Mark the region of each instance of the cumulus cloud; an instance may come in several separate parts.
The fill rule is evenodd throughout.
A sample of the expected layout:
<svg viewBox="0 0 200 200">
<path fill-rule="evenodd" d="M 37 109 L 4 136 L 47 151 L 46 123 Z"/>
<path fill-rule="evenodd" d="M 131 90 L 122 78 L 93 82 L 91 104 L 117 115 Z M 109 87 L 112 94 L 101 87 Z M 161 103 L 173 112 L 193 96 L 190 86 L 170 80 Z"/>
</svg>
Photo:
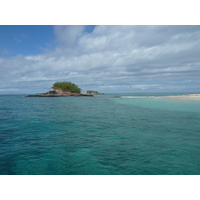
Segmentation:
<svg viewBox="0 0 200 200">
<path fill-rule="evenodd" d="M 59 45 L 63 45 L 66 48 L 68 48 L 76 46 L 76 43 L 79 37 L 81 37 L 84 29 L 84 26 L 80 25 L 81 26 L 75 25 L 77 26 L 55 26 L 55 33 L 56 39 L 59 44 Z"/>
<path fill-rule="evenodd" d="M 54 26 L 56 46 L 54 50 L 45 51 L 43 54 L 26 56 L 20 55 L 9 58 L 0 57 L 0 91 L 11 91 L 11 87 L 14 91 L 18 90 L 22 93 L 43 92 L 47 91 L 55 81 L 70 81 L 79 85 L 83 90 L 92 89 L 104 92 L 198 92 L 200 88 L 199 84 L 200 70 L 200 60 L 199 56 L 200 50 L 200 26 L 96 26 L 92 32 L 88 33 L 85 26 Z"/>
</svg>

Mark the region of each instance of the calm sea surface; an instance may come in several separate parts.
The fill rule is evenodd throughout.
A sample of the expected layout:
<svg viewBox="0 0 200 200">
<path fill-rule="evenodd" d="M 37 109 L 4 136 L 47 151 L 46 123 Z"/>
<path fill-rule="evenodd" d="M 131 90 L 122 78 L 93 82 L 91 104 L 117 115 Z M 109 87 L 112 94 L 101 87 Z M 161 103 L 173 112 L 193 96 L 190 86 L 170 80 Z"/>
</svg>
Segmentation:
<svg viewBox="0 0 200 200">
<path fill-rule="evenodd" d="M 169 175 L 189 174 L 200 175 L 200 100 L 185 100 L 169 99 L 165 98 L 165 94 L 105 94 L 92 97 L 55 97 L 41 98 L 37 97 L 27 98 L 23 95 L 9 96 L 0 96 L 0 175 L 7 175 L 93 175 L 110 175 L 114 174 L 119 175 Z"/>
</svg>

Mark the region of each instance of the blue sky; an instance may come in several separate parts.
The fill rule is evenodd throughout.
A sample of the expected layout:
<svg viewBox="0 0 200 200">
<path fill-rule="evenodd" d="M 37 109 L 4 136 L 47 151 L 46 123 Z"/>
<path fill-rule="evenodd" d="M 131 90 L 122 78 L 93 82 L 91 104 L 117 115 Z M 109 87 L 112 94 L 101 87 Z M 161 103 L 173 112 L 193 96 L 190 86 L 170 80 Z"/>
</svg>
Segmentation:
<svg viewBox="0 0 200 200">
<path fill-rule="evenodd" d="M 4 57 L 8 57 L 15 56 L 20 54 L 25 56 L 30 55 L 36 55 L 42 53 L 46 50 L 50 50 L 54 49 L 56 44 L 54 32 L 54 26 L 50 25 L 42 26 L 44 25 L 26 25 L 28 26 L 20 25 L 1 25 L 0 28 L 0 56 Z M 93 30 L 95 26 L 86 26 L 84 32 L 87 34 L 93 31 Z"/>
<path fill-rule="evenodd" d="M 53 26 L 41 26 L 37 25 L 35 26 L 11 25 L 9 26 L 4 25 L 0 26 L 0 49 L 1 55 L 9 57 L 11 56 L 15 56 L 19 54 L 21 54 L 25 56 L 28 55 L 35 55 L 43 52 L 43 48 L 50 48 L 52 44 L 53 46 L 54 36 L 54 30 Z"/>
<path fill-rule="evenodd" d="M 200 26 L 113 26 L 57 26 L 31 26 L 9 26 L 0 25 L 0 94 L 7 94 L 24 93 L 29 94 L 34 93 L 47 92 L 55 81 L 68 81 L 76 83 L 83 91 L 90 90 L 96 90 L 102 92 L 128 92 L 132 93 L 136 92 L 200 92 L 200 83 L 199 79 L 200 75 Z"/>
</svg>

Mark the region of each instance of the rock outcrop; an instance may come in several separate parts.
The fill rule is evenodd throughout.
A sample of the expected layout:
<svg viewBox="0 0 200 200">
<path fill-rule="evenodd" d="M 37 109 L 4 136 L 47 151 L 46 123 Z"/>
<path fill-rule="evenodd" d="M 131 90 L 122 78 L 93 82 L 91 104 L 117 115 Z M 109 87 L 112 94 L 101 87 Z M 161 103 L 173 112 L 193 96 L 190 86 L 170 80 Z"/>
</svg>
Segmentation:
<svg viewBox="0 0 200 200">
<path fill-rule="evenodd" d="M 51 91 L 44 93 L 43 93 L 36 95 L 29 95 L 26 97 L 55 97 L 70 96 L 90 96 L 90 97 L 94 95 L 85 94 L 77 93 L 73 93 L 65 91 L 63 91 L 59 89 L 57 90 L 58 89 Z"/>
<path fill-rule="evenodd" d="M 96 91 L 91 90 L 87 90 L 85 93 L 81 93 L 84 94 L 88 95 L 99 94 L 103 94 L 105 93 L 101 93 Z"/>
</svg>

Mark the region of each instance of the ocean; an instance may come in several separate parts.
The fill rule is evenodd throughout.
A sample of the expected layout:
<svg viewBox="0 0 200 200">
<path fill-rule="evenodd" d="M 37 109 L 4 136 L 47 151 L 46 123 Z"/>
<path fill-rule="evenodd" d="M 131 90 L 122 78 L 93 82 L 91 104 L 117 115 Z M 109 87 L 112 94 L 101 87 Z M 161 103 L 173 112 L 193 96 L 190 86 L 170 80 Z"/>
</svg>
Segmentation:
<svg viewBox="0 0 200 200">
<path fill-rule="evenodd" d="M 105 94 L 92 97 L 31 97 L 27 98 L 26 95 L 0 95 L 0 174 L 3 175 L 200 175 L 200 100 L 184 100 L 171 98 L 166 98 L 166 94 Z"/>
</svg>

